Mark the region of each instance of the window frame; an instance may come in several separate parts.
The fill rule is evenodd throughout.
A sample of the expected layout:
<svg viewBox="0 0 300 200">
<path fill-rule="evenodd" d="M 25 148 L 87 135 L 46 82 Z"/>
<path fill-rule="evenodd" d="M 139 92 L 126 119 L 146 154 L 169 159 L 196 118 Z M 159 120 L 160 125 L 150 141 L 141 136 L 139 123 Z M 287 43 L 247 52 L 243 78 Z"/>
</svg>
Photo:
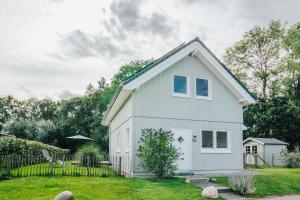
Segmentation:
<svg viewBox="0 0 300 200">
<path fill-rule="evenodd" d="M 216 132 L 216 148 L 219 149 L 227 149 L 228 147 L 228 132 L 226 131 L 222 131 L 218 130 Z M 226 133 L 226 148 L 222 147 L 218 147 L 218 141 L 217 143 L 218 139 L 217 141 L 218 136 L 217 138 L 218 132 L 221 133 L 219 132 L 223 133 L 221 132 L 225 133 L 224 132 Z"/>
<path fill-rule="evenodd" d="M 126 128 L 126 153 L 129 153 L 130 151 L 130 128 L 128 128 L 130 127 Z"/>
<path fill-rule="evenodd" d="M 212 100 L 212 83 L 211 79 L 203 77 L 195 77 L 194 81 L 195 93 L 195 97 L 196 99 L 205 100 Z M 208 82 L 208 96 L 203 96 L 197 95 L 197 79 L 207 80 Z"/>
<path fill-rule="evenodd" d="M 172 77 L 172 84 L 171 89 L 172 87 L 172 92 L 173 96 L 177 97 L 181 97 L 190 98 L 190 77 L 186 75 L 182 74 L 173 74 Z M 186 88 L 187 86 L 186 90 L 186 94 L 182 93 L 178 93 L 174 92 L 175 87 L 173 86 L 175 86 L 174 83 L 175 83 L 174 80 L 175 76 L 178 76 L 185 77 L 187 81 Z"/>
<path fill-rule="evenodd" d="M 258 154 L 258 146 L 256 145 L 252 145 L 251 150 L 251 154 Z M 253 152 L 254 148 L 255 146 L 256 152 L 256 153 Z"/>
<path fill-rule="evenodd" d="M 116 138 L 117 136 L 116 140 L 117 140 L 116 148 L 116 152 L 119 153 L 121 152 L 121 149 L 120 145 L 121 147 L 120 141 L 121 143 L 120 136 L 121 138 L 121 133 L 117 133 Z"/>
<path fill-rule="evenodd" d="M 200 143 L 201 153 L 211 153 L 224 154 L 228 154 L 232 153 L 231 148 L 231 132 L 228 130 L 215 130 L 203 129 L 201 130 L 200 131 L 200 135 L 199 140 L 200 138 Z M 202 131 L 213 131 L 213 146 L 212 148 L 202 147 Z M 226 132 L 227 134 L 227 148 L 217 148 L 217 132 Z"/>
<path fill-rule="evenodd" d="M 245 154 L 247 155 L 251 154 L 251 146 L 250 145 L 246 145 L 245 148 Z M 247 151 L 247 147 L 249 150 L 250 151 Z"/>
</svg>

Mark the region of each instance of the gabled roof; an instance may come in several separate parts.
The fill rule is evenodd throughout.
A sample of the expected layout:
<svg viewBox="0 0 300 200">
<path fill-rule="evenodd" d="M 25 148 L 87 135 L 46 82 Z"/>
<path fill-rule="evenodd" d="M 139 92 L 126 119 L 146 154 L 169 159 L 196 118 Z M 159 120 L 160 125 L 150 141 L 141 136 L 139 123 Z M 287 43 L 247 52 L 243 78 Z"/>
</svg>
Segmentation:
<svg viewBox="0 0 300 200">
<path fill-rule="evenodd" d="M 123 81 L 113 98 L 107 110 L 104 114 L 102 123 L 107 125 L 118 111 L 126 100 L 136 88 L 143 84 L 152 78 L 177 62 L 186 56 L 192 54 L 200 59 L 205 65 L 209 65 L 211 69 L 225 85 L 237 96 L 239 100 L 243 105 L 247 105 L 255 103 L 256 99 L 248 90 L 233 74 L 202 42 L 197 37 L 187 43 L 182 44 L 161 57 L 148 64 L 135 74 Z"/>
<path fill-rule="evenodd" d="M 285 142 L 277 139 L 275 138 L 254 138 L 250 137 L 243 141 L 243 143 L 244 143 L 251 140 L 254 141 L 255 141 L 262 144 L 278 145 L 287 145 L 289 144 Z"/>
</svg>

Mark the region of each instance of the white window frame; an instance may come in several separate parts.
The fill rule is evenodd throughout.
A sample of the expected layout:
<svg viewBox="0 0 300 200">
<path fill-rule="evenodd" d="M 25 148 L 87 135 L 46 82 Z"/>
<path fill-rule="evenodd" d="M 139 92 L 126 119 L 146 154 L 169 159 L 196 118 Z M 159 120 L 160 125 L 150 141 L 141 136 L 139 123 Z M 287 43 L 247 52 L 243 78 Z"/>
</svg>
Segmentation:
<svg viewBox="0 0 300 200">
<path fill-rule="evenodd" d="M 195 97 L 196 99 L 207 100 L 212 100 L 212 83 L 211 79 L 210 79 L 203 77 L 195 77 L 194 83 L 195 91 Z M 208 82 L 208 96 L 203 96 L 197 95 L 197 79 L 201 79 L 209 81 Z"/>
<path fill-rule="evenodd" d="M 130 127 L 126 128 L 126 153 L 129 153 L 130 151 L 130 128 L 128 128 Z"/>
<path fill-rule="evenodd" d="M 246 145 L 245 148 L 245 154 L 247 155 L 251 154 L 251 146 L 250 145 Z M 247 151 L 247 146 L 249 149 L 248 153 Z"/>
<path fill-rule="evenodd" d="M 231 150 L 231 132 L 227 130 L 216 130 L 202 129 L 204 130 L 200 130 L 200 141 L 201 153 L 215 153 L 220 154 L 227 153 L 232 153 Z M 211 148 L 203 148 L 202 145 L 202 131 L 213 131 L 213 147 Z M 217 148 L 217 133 L 215 132 L 226 132 L 227 134 L 227 148 Z"/>
<path fill-rule="evenodd" d="M 121 152 L 120 144 L 121 146 L 120 141 L 120 139 L 121 133 L 117 133 L 116 138 L 117 143 L 116 146 L 116 152 L 119 153 Z"/>
<path fill-rule="evenodd" d="M 173 74 L 172 77 L 172 92 L 173 96 L 177 97 L 181 97 L 190 98 L 190 77 L 186 75 L 182 74 Z M 179 76 L 186 77 L 187 81 L 187 92 L 186 94 L 178 93 L 174 92 L 174 78 L 175 76 Z"/>
</svg>

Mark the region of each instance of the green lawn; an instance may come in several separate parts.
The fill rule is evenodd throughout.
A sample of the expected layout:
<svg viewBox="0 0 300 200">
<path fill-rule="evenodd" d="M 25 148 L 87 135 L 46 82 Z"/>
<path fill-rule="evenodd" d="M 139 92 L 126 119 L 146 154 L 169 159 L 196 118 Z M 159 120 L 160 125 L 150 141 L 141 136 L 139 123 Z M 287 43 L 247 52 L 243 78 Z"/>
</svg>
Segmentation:
<svg viewBox="0 0 300 200">
<path fill-rule="evenodd" d="M 278 168 L 265 168 L 255 170 L 263 174 L 255 177 L 255 184 L 256 194 L 258 197 L 274 195 L 300 194 L 300 169 Z M 217 183 L 219 183 L 223 185 L 228 186 L 228 182 L 226 177 L 219 177 L 221 178 L 217 178 Z"/>
<path fill-rule="evenodd" d="M 22 200 L 47 200 L 52 199 L 59 193 L 65 190 L 69 190 L 73 192 L 75 199 L 84 200 L 109 200 L 116 199 L 120 200 L 123 199 L 144 200 L 148 199 L 155 200 L 170 200 L 168 199 L 177 200 L 198 200 L 202 199 L 200 189 L 190 184 L 186 184 L 183 179 L 174 178 L 161 181 L 157 181 L 152 179 L 139 179 L 133 178 L 111 177 L 102 178 L 100 177 L 64 177 L 60 176 L 58 177 L 38 177 L 16 178 L 5 181 L 0 181 L 0 200 L 7 200 L 15 199 Z"/>
</svg>

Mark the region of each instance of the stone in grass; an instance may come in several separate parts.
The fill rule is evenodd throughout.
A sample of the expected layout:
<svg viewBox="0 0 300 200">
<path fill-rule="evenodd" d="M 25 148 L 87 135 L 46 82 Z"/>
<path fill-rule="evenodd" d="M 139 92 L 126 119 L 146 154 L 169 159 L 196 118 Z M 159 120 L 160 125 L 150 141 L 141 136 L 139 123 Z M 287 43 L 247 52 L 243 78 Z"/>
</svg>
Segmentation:
<svg viewBox="0 0 300 200">
<path fill-rule="evenodd" d="M 216 187 L 212 186 L 209 186 L 205 188 L 204 189 L 202 192 L 202 196 L 208 198 L 214 199 L 218 198 L 218 191 Z"/>
<path fill-rule="evenodd" d="M 254 197 L 256 193 L 255 190 L 251 189 L 248 189 L 245 194 L 245 195 L 250 197 Z"/>
<path fill-rule="evenodd" d="M 54 200 L 74 200 L 74 198 L 72 192 L 68 191 L 65 191 L 56 196 Z"/>
</svg>

